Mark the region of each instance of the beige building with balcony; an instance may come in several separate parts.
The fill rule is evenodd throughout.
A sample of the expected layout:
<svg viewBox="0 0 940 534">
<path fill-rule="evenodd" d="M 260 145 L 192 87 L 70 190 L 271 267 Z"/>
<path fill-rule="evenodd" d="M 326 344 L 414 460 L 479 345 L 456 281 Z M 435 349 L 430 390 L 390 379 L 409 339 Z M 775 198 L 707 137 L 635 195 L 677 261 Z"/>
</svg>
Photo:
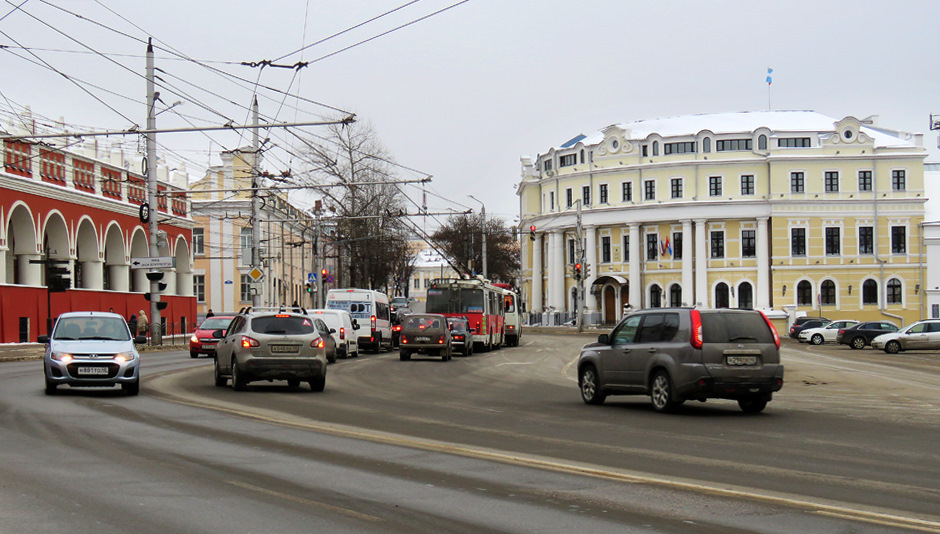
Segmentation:
<svg viewBox="0 0 940 534">
<path fill-rule="evenodd" d="M 529 310 L 573 311 L 579 305 L 571 266 L 580 260 L 585 266 L 584 310 L 597 321 L 611 324 L 620 318 L 625 304 L 637 308 L 689 305 L 819 313 L 832 318 L 889 319 L 901 325 L 920 318 L 925 312 L 921 285 L 926 260 L 920 235 L 924 218 L 924 149 L 922 136 L 880 127 L 874 119 L 833 119 L 812 111 L 768 111 L 684 116 L 612 125 L 590 136 L 580 136 L 537 157 L 522 159 L 522 180 L 518 189 L 522 228 L 536 227 L 534 240 L 522 239 L 525 292 Z"/>
</svg>

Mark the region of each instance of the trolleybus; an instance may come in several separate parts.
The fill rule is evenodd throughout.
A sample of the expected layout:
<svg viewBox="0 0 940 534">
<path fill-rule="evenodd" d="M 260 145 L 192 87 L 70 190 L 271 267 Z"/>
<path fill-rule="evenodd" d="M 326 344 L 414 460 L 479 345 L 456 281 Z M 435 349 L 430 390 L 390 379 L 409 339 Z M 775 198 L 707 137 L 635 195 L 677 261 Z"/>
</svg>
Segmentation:
<svg viewBox="0 0 940 534">
<path fill-rule="evenodd" d="M 427 291 L 426 313 L 436 313 L 451 317 L 464 317 L 468 319 L 475 349 L 483 351 L 500 348 L 504 341 L 504 309 L 503 290 L 481 279 L 436 279 L 431 281 Z"/>
</svg>

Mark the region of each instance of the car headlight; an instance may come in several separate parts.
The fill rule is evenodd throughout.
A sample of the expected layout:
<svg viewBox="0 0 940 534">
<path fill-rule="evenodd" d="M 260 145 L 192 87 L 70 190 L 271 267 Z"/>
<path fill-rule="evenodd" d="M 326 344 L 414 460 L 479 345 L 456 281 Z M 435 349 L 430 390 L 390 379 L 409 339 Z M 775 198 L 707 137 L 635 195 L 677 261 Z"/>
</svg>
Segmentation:
<svg viewBox="0 0 940 534">
<path fill-rule="evenodd" d="M 113 359 L 120 363 L 131 361 L 136 358 L 135 353 L 127 351 L 129 352 L 125 352 L 119 353 L 114 355 Z"/>
<path fill-rule="evenodd" d="M 198 343 L 199 341 L 199 340 L 195 334 L 191 336 L 190 341 L 194 343 Z"/>
<path fill-rule="evenodd" d="M 53 351 L 50 356 L 52 360 L 59 361 L 64 362 L 62 363 L 67 363 L 73 359 L 72 353 Z"/>
</svg>

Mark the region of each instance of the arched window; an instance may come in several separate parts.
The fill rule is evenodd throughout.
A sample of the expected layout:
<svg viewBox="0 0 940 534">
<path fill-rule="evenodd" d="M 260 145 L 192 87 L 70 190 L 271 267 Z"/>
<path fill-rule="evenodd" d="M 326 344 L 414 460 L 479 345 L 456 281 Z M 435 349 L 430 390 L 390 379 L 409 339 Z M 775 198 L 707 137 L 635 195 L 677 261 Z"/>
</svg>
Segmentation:
<svg viewBox="0 0 940 534">
<path fill-rule="evenodd" d="M 653 141 L 652 146 L 652 155 L 654 156 L 658 156 L 659 154 L 659 145 L 658 141 Z"/>
<path fill-rule="evenodd" d="M 702 141 L 702 152 L 705 153 L 710 153 L 711 151 L 711 140 L 709 137 L 705 137 Z"/>
<path fill-rule="evenodd" d="M 680 284 L 673 284 L 670 288 L 670 307 L 677 307 L 682 306 L 682 290 Z"/>
<path fill-rule="evenodd" d="M 822 305 L 836 305 L 836 288 L 835 283 L 831 280 L 822 281 L 821 288 L 820 299 Z"/>
<path fill-rule="evenodd" d="M 657 308 L 662 307 L 662 288 L 657 285 L 653 285 L 650 289 L 650 308 Z"/>
<path fill-rule="evenodd" d="M 887 304 L 902 304 L 902 286 L 900 281 L 896 278 L 893 278 L 887 282 Z"/>
<path fill-rule="evenodd" d="M 797 287 L 797 301 L 798 305 L 803 306 L 812 306 L 812 287 L 809 281 L 804 280 L 799 283 Z"/>
<path fill-rule="evenodd" d="M 765 135 L 760 135 L 758 138 L 758 146 L 759 150 L 766 150 L 767 148 L 767 136 Z"/>
<path fill-rule="evenodd" d="M 730 304 L 729 295 L 729 286 L 722 282 L 717 285 L 715 291 L 715 308 L 728 308 Z"/>
<path fill-rule="evenodd" d="M 868 279 L 862 284 L 862 294 L 863 304 L 870 305 L 878 305 L 878 286 L 876 280 Z"/>
<path fill-rule="evenodd" d="M 743 282 L 738 287 L 738 307 L 744 309 L 753 309 L 753 292 L 752 285 L 748 282 Z"/>
</svg>

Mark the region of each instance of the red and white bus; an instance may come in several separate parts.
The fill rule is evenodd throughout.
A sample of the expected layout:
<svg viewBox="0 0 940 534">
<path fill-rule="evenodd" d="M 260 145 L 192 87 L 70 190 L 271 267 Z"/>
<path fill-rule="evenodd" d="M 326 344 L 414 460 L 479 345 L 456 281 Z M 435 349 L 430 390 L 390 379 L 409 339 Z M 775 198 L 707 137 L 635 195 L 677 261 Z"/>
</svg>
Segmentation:
<svg viewBox="0 0 940 534">
<path fill-rule="evenodd" d="M 427 292 L 426 313 L 436 313 L 451 317 L 466 317 L 469 322 L 474 344 L 474 350 L 488 350 L 500 348 L 505 340 L 504 310 L 503 289 L 479 279 L 436 279 L 431 281 Z"/>
<path fill-rule="evenodd" d="M 501 283 L 494 283 L 493 285 L 502 290 L 503 305 L 504 313 L 504 334 L 506 346 L 518 346 L 521 335 L 521 316 L 518 305 L 518 296 L 511 284 Z"/>
</svg>

